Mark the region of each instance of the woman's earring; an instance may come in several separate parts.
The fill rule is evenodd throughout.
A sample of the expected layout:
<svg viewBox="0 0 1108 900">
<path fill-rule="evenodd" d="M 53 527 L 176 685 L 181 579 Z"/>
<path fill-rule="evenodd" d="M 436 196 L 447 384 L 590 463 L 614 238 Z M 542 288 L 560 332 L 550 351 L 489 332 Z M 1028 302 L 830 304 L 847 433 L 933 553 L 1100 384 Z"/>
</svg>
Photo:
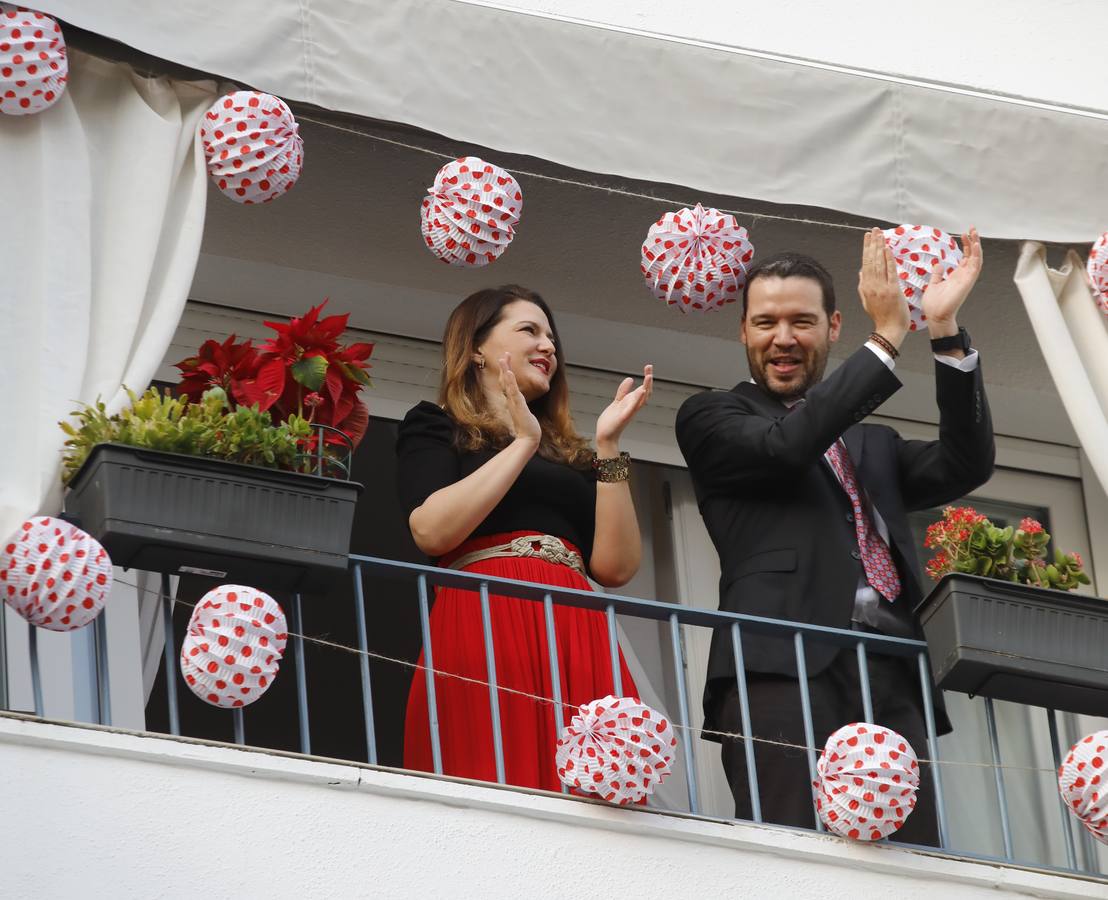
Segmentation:
<svg viewBox="0 0 1108 900">
<path fill-rule="evenodd" d="M 485 360 L 483 356 L 478 358 L 477 362 L 477 366 L 479 370 L 483 370 L 485 367 Z"/>
</svg>

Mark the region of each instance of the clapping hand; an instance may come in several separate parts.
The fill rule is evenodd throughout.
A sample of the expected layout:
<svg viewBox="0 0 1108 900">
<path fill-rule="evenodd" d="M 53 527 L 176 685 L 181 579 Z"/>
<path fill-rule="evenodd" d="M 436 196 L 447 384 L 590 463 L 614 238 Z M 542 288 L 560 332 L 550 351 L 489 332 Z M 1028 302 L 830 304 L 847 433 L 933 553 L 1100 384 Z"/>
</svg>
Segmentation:
<svg viewBox="0 0 1108 900">
<path fill-rule="evenodd" d="M 909 329 L 910 315 L 907 303 L 902 292 L 896 263 L 880 229 L 874 228 L 865 234 L 861 269 L 859 273 L 858 292 L 865 310 L 874 322 L 875 331 L 894 344 L 898 346 Z"/>
<path fill-rule="evenodd" d="M 933 336 L 956 333 L 955 317 L 979 277 L 983 262 L 983 258 L 980 238 L 975 228 L 971 227 L 968 232 L 962 236 L 963 256 L 956 269 L 943 279 L 940 261 L 934 263 L 930 281 L 923 294 L 921 303 L 923 312 Z"/>
<path fill-rule="evenodd" d="M 624 379 L 617 389 L 614 400 L 598 417 L 596 429 L 596 441 L 598 453 L 604 458 L 617 455 L 619 438 L 626 427 L 648 400 L 652 392 L 653 382 L 653 365 L 647 364 L 644 368 L 644 380 L 640 386 L 632 390 L 634 380 L 630 377 Z"/>
<path fill-rule="evenodd" d="M 524 398 L 511 367 L 511 356 L 506 352 L 499 360 L 499 384 L 504 396 L 511 432 L 515 438 L 533 441 L 536 448 L 541 440 L 542 433 L 540 424 Z"/>
</svg>

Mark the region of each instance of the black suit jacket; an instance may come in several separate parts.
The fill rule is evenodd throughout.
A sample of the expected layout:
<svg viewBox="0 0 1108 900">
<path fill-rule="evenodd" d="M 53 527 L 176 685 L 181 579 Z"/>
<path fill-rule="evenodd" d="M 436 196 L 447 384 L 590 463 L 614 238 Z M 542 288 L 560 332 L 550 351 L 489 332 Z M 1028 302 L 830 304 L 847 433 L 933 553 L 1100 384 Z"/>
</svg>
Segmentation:
<svg viewBox="0 0 1108 900">
<path fill-rule="evenodd" d="M 677 439 L 687 462 L 701 513 L 721 560 L 720 608 L 727 611 L 849 629 L 861 567 L 850 502 L 823 456 L 835 439 L 843 438 L 861 484 L 888 527 L 891 549 L 901 577 L 902 591 L 894 604 L 881 603 L 882 631 L 902 637 L 921 637 L 913 611 L 924 595 L 906 512 L 951 502 L 984 483 L 992 473 L 995 454 L 992 426 L 979 365 L 971 374 L 936 361 L 937 400 L 940 411 L 939 441 L 904 440 L 891 427 L 857 424 L 902 386 L 898 378 L 870 349 L 862 347 L 806 394 L 806 402 L 792 412 L 753 382 L 742 382 L 729 391 L 708 391 L 689 398 L 677 412 Z M 793 639 L 744 634 L 744 664 L 750 671 L 797 676 Z M 706 728 L 714 727 L 714 699 L 721 684 L 734 684 L 735 670 L 729 631 L 713 634 L 705 699 Z M 811 640 L 805 642 L 808 674 L 817 674 L 831 663 L 840 649 Z"/>
</svg>

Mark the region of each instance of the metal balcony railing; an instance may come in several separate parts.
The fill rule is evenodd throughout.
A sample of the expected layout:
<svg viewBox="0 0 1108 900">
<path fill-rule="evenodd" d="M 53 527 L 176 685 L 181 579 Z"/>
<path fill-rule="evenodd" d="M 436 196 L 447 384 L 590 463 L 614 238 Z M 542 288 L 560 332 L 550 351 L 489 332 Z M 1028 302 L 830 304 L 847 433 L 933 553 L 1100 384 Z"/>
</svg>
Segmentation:
<svg viewBox="0 0 1108 900">
<path fill-rule="evenodd" d="M 550 586 L 380 558 L 350 556 L 355 612 L 356 647 L 343 647 L 359 654 L 362 708 L 368 764 L 378 764 L 372 683 L 366 625 L 364 579 L 368 574 L 408 580 L 420 616 L 434 773 L 443 774 L 435 690 L 434 650 L 430 630 L 431 588 L 442 586 L 470 590 L 479 595 L 497 782 L 506 784 L 498 685 L 491 624 L 490 594 L 515 597 L 542 604 L 545 616 L 549 671 L 554 694 L 549 699 L 556 729 L 560 733 L 566 717 L 562 698 L 554 620 L 554 604 L 600 611 L 606 616 L 612 673 L 616 696 L 622 693 L 616 615 L 656 621 L 669 628 L 677 702 L 676 716 L 669 713 L 681 736 L 689 814 L 700 815 L 694 751 L 696 731 L 690 716 L 681 628 L 729 629 L 734 657 L 754 822 L 762 822 L 759 791 L 742 646 L 742 635 L 792 636 L 796 657 L 798 693 L 804 722 L 809 775 L 815 781 L 817 754 L 806 673 L 806 648 L 811 641 L 833 645 L 856 653 L 865 720 L 873 721 L 868 662 L 870 653 L 904 658 L 916 667 L 927 736 L 926 760 L 933 783 L 942 850 L 954 855 L 999 862 L 1021 862 L 1014 854 L 1010 815 L 993 702 L 982 699 L 991 752 L 991 763 L 977 764 L 993 770 L 1004 857 L 985 856 L 951 847 L 942 773 L 944 766 L 964 763 L 940 760 L 926 643 L 920 641 L 711 610 L 595 592 Z M 294 594 L 289 609 L 289 641 L 285 660 L 294 667 L 300 752 L 312 753 L 304 646 L 304 633 L 300 594 Z M 176 682 L 177 656 L 172 621 L 173 603 L 169 575 L 161 575 L 160 605 L 165 641 L 164 653 L 169 733 L 180 735 Z M 1081 830 L 1083 864 L 1078 863 L 1073 820 L 1059 796 L 1059 818 L 1067 864 L 1061 871 L 1098 876 L 1097 857 L 1090 838 Z M 111 724 L 105 625 L 102 616 L 95 620 L 93 642 L 100 724 Z M 34 627 L 29 629 L 31 672 L 36 715 L 43 716 L 42 691 Z M 1060 745 L 1056 711 L 1044 708 L 1056 770 L 1067 747 Z M 236 743 L 245 744 L 245 714 L 242 708 L 231 710 Z M 6 705 L 2 661 L 0 657 L 0 704 Z M 3 648 L 3 619 L 0 615 L 0 654 Z M 817 816 L 813 815 L 815 830 L 824 830 Z"/>
</svg>

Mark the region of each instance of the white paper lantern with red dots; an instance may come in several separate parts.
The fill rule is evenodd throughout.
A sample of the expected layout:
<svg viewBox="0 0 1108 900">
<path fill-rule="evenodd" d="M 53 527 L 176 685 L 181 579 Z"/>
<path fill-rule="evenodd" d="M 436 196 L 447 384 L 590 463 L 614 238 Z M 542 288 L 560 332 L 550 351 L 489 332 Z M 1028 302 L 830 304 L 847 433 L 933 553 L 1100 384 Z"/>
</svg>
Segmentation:
<svg viewBox="0 0 1108 900">
<path fill-rule="evenodd" d="M 641 271 L 648 286 L 657 298 L 684 313 L 718 309 L 739 299 L 754 252 L 746 229 L 738 224 L 734 216 L 698 205 L 667 213 L 651 226 L 641 249 Z"/>
<path fill-rule="evenodd" d="M 206 158 L 209 175 L 222 193 L 237 202 L 248 205 L 268 202 L 290 191 L 301 174 L 304 159 L 303 144 L 294 115 L 284 101 L 272 95 L 255 91 L 238 91 L 219 98 L 207 111 L 201 120 L 200 135 Z"/>
<path fill-rule="evenodd" d="M 947 277 L 956 269 L 963 255 L 954 238 L 940 229 L 927 226 L 905 224 L 883 231 L 887 245 L 896 260 L 903 293 L 907 300 L 911 317 L 909 327 L 912 332 L 926 327 L 926 317 L 922 310 L 922 296 L 931 279 L 932 265 L 937 259 L 942 277 Z"/>
<path fill-rule="evenodd" d="M 579 707 L 578 713 L 564 729 L 557 743 L 556 764 L 559 777 L 569 788 L 599 796 L 607 801 L 623 805 L 639 802 L 653 791 L 670 773 L 676 753 L 677 742 L 671 726 L 664 716 L 635 699 L 609 696 Z"/>
<path fill-rule="evenodd" d="M 522 194 L 519 184 L 509 172 L 476 157 L 463 157 L 442 166 L 421 205 L 421 229 L 426 246 L 440 260 L 451 265 L 466 267 L 485 266 L 499 258 L 513 239 L 515 226 L 519 223 L 522 207 Z"/>
<path fill-rule="evenodd" d="M 243 707 L 259 699 L 275 678 L 287 642 L 287 626 L 283 610 L 272 597 L 252 587 L 237 585 L 223 585 L 206 593 L 191 616 L 186 637 L 182 644 L 180 656 L 181 673 L 192 692 L 210 704 L 225 708 Z"/>
<path fill-rule="evenodd" d="M 54 104 L 64 91 L 68 76 L 67 48 L 59 24 L 50 16 L 8 3 L 0 3 L 0 114 L 25 115 L 41 112 Z"/>
<path fill-rule="evenodd" d="M 1094 297 L 1101 312 L 1108 316 L 1108 232 L 1104 232 L 1097 240 L 1091 248 L 1086 267 L 1088 276 L 1094 293 Z"/>
<path fill-rule="evenodd" d="M 1058 779 L 1061 795 L 1068 808 L 1097 840 L 1108 845 L 1108 729 L 1088 735 L 1072 747 L 1059 769 Z"/>
<path fill-rule="evenodd" d="M 897 831 L 914 808 L 919 784 L 919 764 L 914 750 L 902 736 L 888 728 L 868 723 L 852 723 L 837 730 L 829 738 L 817 764 L 817 780 L 814 784 L 818 814 L 828 830 L 841 836 L 862 841 L 880 840 Z"/>
<path fill-rule="evenodd" d="M 101 612 L 111 591 L 113 578 L 111 561 L 103 547 L 93 537 L 70 523 L 51 517 L 37 517 L 25 521 L 5 543 L 0 561 L 0 596 L 32 625 L 59 632 L 71 631 L 85 626 Z"/>
</svg>

